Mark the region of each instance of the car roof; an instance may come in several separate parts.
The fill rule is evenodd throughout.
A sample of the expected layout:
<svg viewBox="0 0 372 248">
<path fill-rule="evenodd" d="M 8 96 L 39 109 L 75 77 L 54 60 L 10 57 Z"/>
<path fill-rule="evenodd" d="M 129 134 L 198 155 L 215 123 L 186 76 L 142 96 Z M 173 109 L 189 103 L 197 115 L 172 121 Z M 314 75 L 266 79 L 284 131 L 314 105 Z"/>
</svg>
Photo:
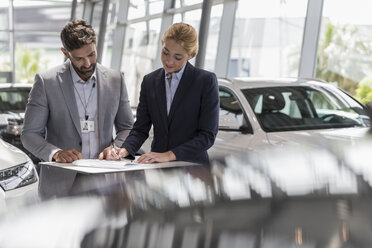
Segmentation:
<svg viewBox="0 0 372 248">
<path fill-rule="evenodd" d="M 33 84 L 19 83 L 0 83 L 0 89 L 17 88 L 32 88 Z"/>
<path fill-rule="evenodd" d="M 228 79 L 219 78 L 219 85 L 231 86 L 242 89 L 258 88 L 269 87 L 278 87 L 299 86 L 310 86 L 319 85 L 326 86 L 330 84 L 318 79 L 298 78 L 264 78 L 242 77 L 238 78 Z"/>
</svg>

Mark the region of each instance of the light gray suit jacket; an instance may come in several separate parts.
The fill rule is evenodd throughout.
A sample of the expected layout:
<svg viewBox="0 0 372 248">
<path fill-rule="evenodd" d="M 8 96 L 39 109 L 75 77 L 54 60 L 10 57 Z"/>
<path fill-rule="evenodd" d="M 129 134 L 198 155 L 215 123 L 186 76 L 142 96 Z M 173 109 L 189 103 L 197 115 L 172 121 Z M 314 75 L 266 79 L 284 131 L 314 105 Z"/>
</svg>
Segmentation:
<svg viewBox="0 0 372 248">
<path fill-rule="evenodd" d="M 81 152 L 82 148 L 80 121 L 73 85 L 70 69 L 70 62 L 68 59 L 64 64 L 39 74 L 35 75 L 35 82 L 31 91 L 26 109 L 23 129 L 21 137 L 23 146 L 34 155 L 44 161 L 48 161 L 50 155 L 53 150 L 58 148 L 64 150 L 75 149 Z M 121 73 L 97 64 L 96 71 L 97 79 L 98 105 L 97 113 L 98 123 L 99 145 L 98 145 L 100 152 L 111 144 L 114 125 L 117 132 L 115 143 L 120 146 L 132 128 L 133 122 L 133 118 L 123 77 Z"/>
</svg>

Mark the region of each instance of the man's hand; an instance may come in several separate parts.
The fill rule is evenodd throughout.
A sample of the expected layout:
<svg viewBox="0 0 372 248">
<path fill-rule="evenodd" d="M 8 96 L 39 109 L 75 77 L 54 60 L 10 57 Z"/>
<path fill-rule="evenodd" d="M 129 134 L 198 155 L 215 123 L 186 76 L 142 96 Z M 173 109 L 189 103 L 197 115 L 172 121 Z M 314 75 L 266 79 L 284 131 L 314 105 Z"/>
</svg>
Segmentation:
<svg viewBox="0 0 372 248">
<path fill-rule="evenodd" d="M 105 159 L 108 160 L 118 160 L 123 157 L 125 157 L 129 155 L 129 152 L 124 148 L 118 148 L 110 146 L 106 148 L 100 153 L 98 158 L 101 160 Z"/>
<path fill-rule="evenodd" d="M 139 163 L 146 163 L 163 162 L 167 162 L 176 160 L 176 156 L 175 155 L 172 151 L 162 153 L 150 152 L 143 155 L 136 161 Z"/>
<path fill-rule="evenodd" d="M 53 159 L 57 162 L 62 163 L 70 163 L 76 160 L 82 159 L 82 154 L 78 151 L 74 149 L 70 150 L 66 150 L 66 151 L 61 150 L 57 152 L 53 155 Z"/>
</svg>

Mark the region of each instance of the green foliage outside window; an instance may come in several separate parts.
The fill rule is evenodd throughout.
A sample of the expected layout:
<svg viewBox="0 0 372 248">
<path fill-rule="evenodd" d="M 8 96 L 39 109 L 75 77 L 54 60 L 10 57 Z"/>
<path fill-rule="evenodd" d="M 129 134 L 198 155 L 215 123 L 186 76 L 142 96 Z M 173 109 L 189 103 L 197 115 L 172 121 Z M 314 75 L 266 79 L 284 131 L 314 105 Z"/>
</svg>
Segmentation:
<svg viewBox="0 0 372 248">
<path fill-rule="evenodd" d="M 355 97 L 361 102 L 364 104 L 371 103 L 372 103 L 372 78 L 368 78 L 366 77 L 359 83 L 357 88 Z"/>
<path fill-rule="evenodd" d="M 35 50 L 25 49 L 19 48 L 21 49 L 16 49 L 16 78 L 18 82 L 25 83 L 32 83 L 34 82 L 34 78 L 36 73 L 47 68 L 47 65 L 48 61 L 44 59 L 45 60 L 41 60 L 42 50 Z"/>
<path fill-rule="evenodd" d="M 371 71 L 371 63 L 365 58 L 369 58 L 372 51 L 372 39 L 367 39 L 361 35 L 359 27 L 350 25 L 340 26 L 336 26 L 331 23 L 328 23 L 324 36 L 320 38 L 318 49 L 316 76 L 328 82 L 337 82 L 338 86 L 353 95 L 364 103 L 372 102 L 372 83 L 366 83 L 366 80 L 369 81 L 372 79 L 364 79 L 367 71 Z"/>
<path fill-rule="evenodd" d="M 41 58 L 43 51 L 41 50 L 33 50 L 25 48 L 21 48 L 17 47 L 15 53 L 15 83 L 33 83 L 34 81 L 35 74 L 38 72 L 46 69 L 48 64 L 48 60 Z M 0 71 L 11 71 L 10 59 L 8 59 L 0 65 Z"/>
</svg>

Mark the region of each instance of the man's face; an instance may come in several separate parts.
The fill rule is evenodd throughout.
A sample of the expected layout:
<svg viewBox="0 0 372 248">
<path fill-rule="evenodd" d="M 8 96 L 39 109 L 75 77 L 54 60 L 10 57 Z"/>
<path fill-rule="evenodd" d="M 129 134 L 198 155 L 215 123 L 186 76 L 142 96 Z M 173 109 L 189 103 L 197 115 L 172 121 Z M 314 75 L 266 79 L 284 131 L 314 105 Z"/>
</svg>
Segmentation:
<svg viewBox="0 0 372 248">
<path fill-rule="evenodd" d="M 97 58 L 96 51 L 96 45 L 97 44 L 93 43 L 92 44 L 86 45 L 78 49 L 77 49 L 70 51 L 65 50 L 67 49 L 61 48 L 61 49 L 65 56 L 70 59 L 71 62 L 73 67 L 77 73 L 80 77 L 82 80 L 86 81 L 91 77 L 94 72 L 96 65 Z"/>
</svg>

